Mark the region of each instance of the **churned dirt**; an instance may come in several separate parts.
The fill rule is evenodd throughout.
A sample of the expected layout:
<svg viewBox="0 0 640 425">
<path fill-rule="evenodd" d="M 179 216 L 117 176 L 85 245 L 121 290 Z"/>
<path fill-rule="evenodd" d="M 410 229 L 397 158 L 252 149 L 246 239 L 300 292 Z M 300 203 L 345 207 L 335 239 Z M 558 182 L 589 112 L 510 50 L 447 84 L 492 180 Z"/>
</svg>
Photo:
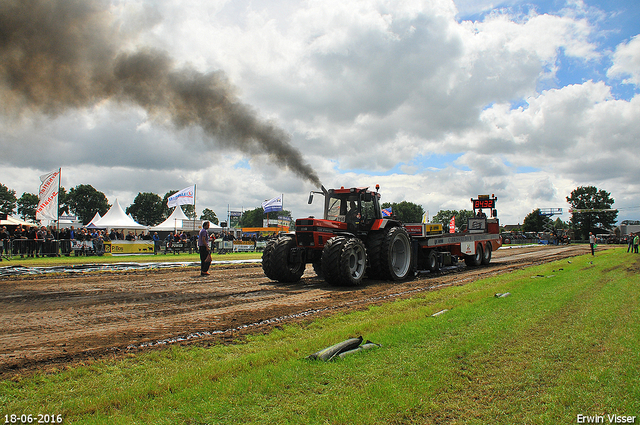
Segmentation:
<svg viewBox="0 0 640 425">
<path fill-rule="evenodd" d="M 437 274 L 425 273 L 410 281 L 398 283 L 365 279 L 363 286 L 353 288 L 331 287 L 317 277 L 309 264 L 301 281 L 295 284 L 281 284 L 265 278 L 260 263 L 212 266 L 211 276 L 201 277 L 196 266 L 156 270 L 105 272 L 9 277 L 0 280 L 0 377 L 9 377 L 44 369 L 57 368 L 101 358 L 161 348 L 176 344 L 197 344 L 204 345 L 234 341 L 249 333 L 264 333 L 277 326 L 337 312 L 365 308 L 371 305 L 411 296 L 419 292 L 468 283 L 477 279 L 555 260 L 588 253 L 588 246 L 537 246 L 495 251 L 490 266 L 475 268 L 460 267 Z"/>
</svg>

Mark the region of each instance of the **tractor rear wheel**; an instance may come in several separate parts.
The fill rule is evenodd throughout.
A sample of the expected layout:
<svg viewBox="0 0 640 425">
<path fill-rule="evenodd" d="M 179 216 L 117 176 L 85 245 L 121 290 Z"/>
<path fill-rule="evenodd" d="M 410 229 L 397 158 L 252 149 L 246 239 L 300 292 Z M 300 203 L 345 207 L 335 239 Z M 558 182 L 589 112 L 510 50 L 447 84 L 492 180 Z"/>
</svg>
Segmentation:
<svg viewBox="0 0 640 425">
<path fill-rule="evenodd" d="M 409 277 L 411 269 L 411 248 L 409 235 L 403 227 L 393 227 L 384 232 L 371 235 L 369 239 L 370 264 L 369 271 L 370 277 L 388 280 L 397 281 L 405 279 Z"/>
<path fill-rule="evenodd" d="M 294 238 L 289 236 L 283 236 L 266 245 L 262 258 L 262 266 L 266 276 L 271 279 L 284 283 L 291 283 L 299 281 L 305 269 L 305 265 L 303 262 L 290 260 L 290 251 L 297 246 Z"/>
<path fill-rule="evenodd" d="M 382 242 L 387 232 L 381 231 L 371 232 L 368 238 L 367 247 L 369 262 L 367 270 L 367 274 L 370 279 L 383 279 L 382 274 L 382 268 L 380 259 L 382 251 Z"/>
</svg>

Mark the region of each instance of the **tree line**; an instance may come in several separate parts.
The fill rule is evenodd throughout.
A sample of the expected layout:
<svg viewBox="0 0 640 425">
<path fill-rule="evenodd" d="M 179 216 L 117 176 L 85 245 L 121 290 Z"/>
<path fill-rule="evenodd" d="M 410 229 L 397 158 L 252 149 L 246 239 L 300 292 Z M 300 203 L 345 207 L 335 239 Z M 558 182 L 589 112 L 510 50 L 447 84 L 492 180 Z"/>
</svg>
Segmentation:
<svg viewBox="0 0 640 425">
<path fill-rule="evenodd" d="M 570 221 L 564 222 L 558 218 L 554 221 L 549 217 L 542 214 L 540 209 L 535 209 L 525 217 L 522 226 L 522 232 L 541 232 L 548 229 L 558 230 L 563 229 L 570 229 L 574 231 L 576 237 L 586 241 L 589 237 L 589 233 L 605 233 L 614 227 L 617 220 L 618 211 L 609 211 L 615 202 L 610 193 L 594 186 L 582 186 L 573 190 L 566 199 L 573 210 L 584 210 L 582 211 L 573 211 Z"/>
<path fill-rule="evenodd" d="M 587 239 L 590 232 L 600 233 L 615 226 L 618 211 L 600 211 L 612 208 L 614 201 L 609 192 L 591 186 L 577 187 L 566 199 L 574 210 L 596 210 L 577 213 L 573 213 L 570 222 L 565 223 L 558 218 L 554 222 L 548 217 L 541 214 L 539 209 L 534 210 L 523 219 L 522 232 L 541 232 L 549 228 L 562 229 L 570 228 L 576 232 L 576 236 Z M 64 187 L 60 187 L 59 198 L 60 215 L 73 214 L 84 223 L 88 223 L 98 211 L 102 217 L 111 207 L 106 196 L 91 185 L 81 184 L 67 191 Z M 168 198 L 179 190 L 167 191 L 162 198 L 157 194 L 149 192 L 139 193 L 125 212 L 141 224 L 151 226 L 159 224 L 169 216 L 171 211 L 167 205 Z M 17 199 L 15 191 L 0 183 L 0 212 L 13 215 L 17 209 L 18 215 L 25 220 L 36 221 L 37 195 L 25 192 Z M 391 208 L 394 218 L 406 223 L 420 223 L 425 212 L 422 206 L 406 201 L 396 203 L 382 203 L 382 209 Z M 473 210 L 441 210 L 431 219 L 431 223 L 442 223 L 445 230 L 453 216 L 458 224 L 465 224 L 468 218 L 473 217 Z M 241 227 L 263 227 L 264 210 L 259 207 L 243 212 L 237 224 Z M 209 208 L 205 208 L 200 216 L 200 220 L 208 220 L 216 224 L 221 223 L 216 213 Z M 192 219 L 196 217 L 195 205 L 182 205 L 183 210 L 186 216 Z M 290 211 L 285 210 L 276 213 L 291 220 L 292 216 Z"/>
</svg>

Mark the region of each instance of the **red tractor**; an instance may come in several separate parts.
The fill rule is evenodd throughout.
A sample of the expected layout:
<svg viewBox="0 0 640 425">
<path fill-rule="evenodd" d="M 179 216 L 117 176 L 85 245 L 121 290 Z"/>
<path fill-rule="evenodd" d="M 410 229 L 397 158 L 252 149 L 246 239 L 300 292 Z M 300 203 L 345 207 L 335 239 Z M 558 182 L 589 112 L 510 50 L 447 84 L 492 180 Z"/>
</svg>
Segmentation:
<svg viewBox="0 0 640 425">
<path fill-rule="evenodd" d="M 333 285 L 360 285 L 366 273 L 369 278 L 396 281 L 406 279 L 414 270 L 411 259 L 411 239 L 407 231 L 398 220 L 382 217 L 378 184 L 374 193 L 366 188 L 344 188 L 327 190 L 322 186 L 322 192 L 310 192 L 309 203 L 312 204 L 314 193 L 324 195 L 324 216 L 321 220 L 313 217 L 296 220 L 296 234 L 287 234 L 269 242 L 265 248 L 262 258 L 262 267 L 267 277 L 282 282 L 297 282 L 304 272 L 307 263 L 312 263 L 317 274 Z"/>
</svg>

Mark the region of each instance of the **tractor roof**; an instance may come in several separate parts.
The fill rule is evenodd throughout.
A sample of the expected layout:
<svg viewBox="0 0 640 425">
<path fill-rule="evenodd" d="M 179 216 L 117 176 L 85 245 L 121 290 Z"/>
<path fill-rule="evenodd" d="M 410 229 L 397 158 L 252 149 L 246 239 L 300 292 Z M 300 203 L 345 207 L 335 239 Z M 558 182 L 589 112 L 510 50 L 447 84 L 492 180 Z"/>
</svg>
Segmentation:
<svg viewBox="0 0 640 425">
<path fill-rule="evenodd" d="M 342 187 L 339 189 L 329 189 L 329 193 L 343 194 L 354 193 L 366 192 L 368 189 L 368 187 L 350 188 L 346 188 Z"/>
</svg>

